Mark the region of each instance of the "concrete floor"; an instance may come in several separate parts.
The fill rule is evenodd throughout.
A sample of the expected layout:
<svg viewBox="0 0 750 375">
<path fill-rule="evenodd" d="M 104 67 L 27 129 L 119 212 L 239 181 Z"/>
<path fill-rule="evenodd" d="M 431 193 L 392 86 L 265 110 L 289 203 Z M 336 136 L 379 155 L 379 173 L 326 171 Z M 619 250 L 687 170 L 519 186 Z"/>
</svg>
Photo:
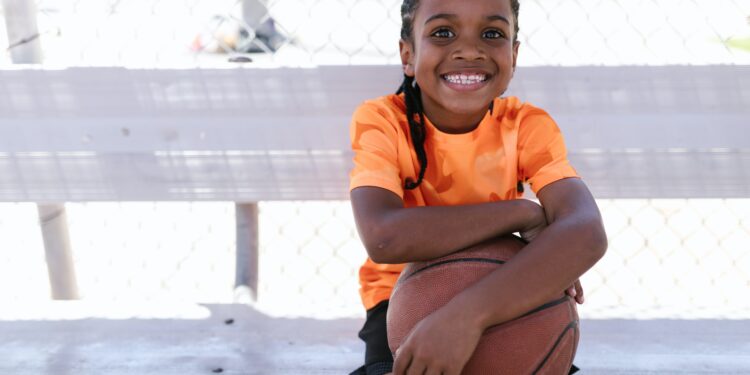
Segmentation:
<svg viewBox="0 0 750 375">
<path fill-rule="evenodd" d="M 190 375 L 207 374 L 344 374 L 361 363 L 363 345 L 355 338 L 362 321 L 358 319 L 321 320 L 272 318 L 244 305 L 208 305 L 209 317 L 205 319 L 81 319 L 49 321 L 39 320 L 0 321 L 0 374 L 47 374 L 62 375 L 109 374 L 113 375 L 170 374 Z M 585 320 L 581 322 L 582 337 L 575 363 L 582 368 L 582 374 L 750 374 L 750 321 Z"/>
</svg>

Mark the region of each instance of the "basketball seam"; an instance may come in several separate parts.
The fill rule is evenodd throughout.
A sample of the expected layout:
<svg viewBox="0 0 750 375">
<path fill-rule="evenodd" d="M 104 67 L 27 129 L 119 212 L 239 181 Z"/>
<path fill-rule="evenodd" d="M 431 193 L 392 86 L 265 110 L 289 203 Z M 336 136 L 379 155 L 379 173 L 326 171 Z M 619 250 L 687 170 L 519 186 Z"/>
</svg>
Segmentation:
<svg viewBox="0 0 750 375">
<path fill-rule="evenodd" d="M 415 271 L 407 276 L 405 279 L 406 280 L 419 273 L 434 267 L 450 263 L 463 262 L 473 262 L 486 263 L 501 264 L 505 264 L 505 261 L 491 259 L 481 258 L 462 258 L 460 259 L 454 259 L 441 261 L 424 267 Z"/>
<path fill-rule="evenodd" d="M 560 304 L 568 301 L 568 299 L 567 295 L 566 295 L 557 300 L 552 301 L 542 305 L 532 310 L 517 318 L 515 319 L 519 319 L 527 316 L 558 305 Z"/>
<path fill-rule="evenodd" d="M 574 320 L 567 325 L 563 331 L 558 337 L 554 345 L 548 352 L 545 357 L 539 365 L 532 374 L 536 375 L 542 368 L 555 350 L 557 348 L 567 332 L 577 326 L 577 321 Z"/>
<path fill-rule="evenodd" d="M 575 329 L 574 333 L 574 337 L 573 339 L 575 344 L 572 346 L 571 355 L 571 365 L 572 367 L 572 362 L 575 358 L 577 350 L 578 345 L 576 344 L 579 342 L 580 336 L 580 329 Z M 573 305 L 569 305 L 570 313 L 572 314 L 570 315 L 574 317 L 574 322 L 578 323 L 576 310 L 575 309 L 575 304 L 571 304 Z"/>
</svg>

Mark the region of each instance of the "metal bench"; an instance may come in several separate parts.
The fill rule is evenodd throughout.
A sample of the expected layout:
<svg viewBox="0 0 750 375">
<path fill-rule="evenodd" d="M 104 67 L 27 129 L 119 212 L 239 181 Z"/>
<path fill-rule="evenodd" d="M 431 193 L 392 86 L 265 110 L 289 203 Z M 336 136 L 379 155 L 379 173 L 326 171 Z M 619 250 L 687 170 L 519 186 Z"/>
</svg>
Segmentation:
<svg viewBox="0 0 750 375">
<path fill-rule="evenodd" d="M 352 111 L 362 100 L 395 91 L 400 81 L 398 66 L 347 66 L 306 69 L 134 70 L 119 68 L 51 69 L 0 70 L 0 201 L 49 203 L 88 201 L 195 200 L 233 201 L 238 203 L 238 287 L 254 288 L 257 268 L 257 239 L 252 231 L 258 220 L 253 202 L 264 200 L 347 200 L 347 174 L 350 164 L 348 125 Z M 598 198 L 750 197 L 750 140 L 745 131 L 750 119 L 750 66 L 710 66 L 706 67 L 555 67 L 519 68 L 510 92 L 547 110 L 558 121 L 566 137 L 572 161 Z M 0 348 L 13 359 L 0 364 L 2 372 L 91 372 L 142 373 L 144 368 L 130 358 L 147 359 L 156 350 L 159 357 L 148 363 L 168 373 L 201 374 L 221 368 L 224 373 L 342 373 L 360 360 L 362 349 L 355 336 L 360 320 L 338 322 L 273 320 L 243 306 L 212 309 L 211 318 L 193 323 L 131 320 L 111 324 L 106 321 L 1 323 L 4 341 Z M 733 373 L 750 372 L 749 347 L 736 335 L 748 326 L 734 322 L 678 322 L 588 321 L 581 323 L 595 338 L 582 344 L 579 363 L 591 373 Z M 134 338 L 135 331 L 143 344 L 121 357 L 120 347 Z M 230 332 L 218 318 L 228 316 L 239 322 Z M 174 345 L 166 345 L 162 335 L 174 333 Z M 27 357 L 43 344 L 50 346 L 38 356 Z M 295 340 L 308 327 L 311 333 Z M 86 336 L 77 342 L 70 334 Z M 101 359 L 102 350 L 113 356 Z"/>
</svg>

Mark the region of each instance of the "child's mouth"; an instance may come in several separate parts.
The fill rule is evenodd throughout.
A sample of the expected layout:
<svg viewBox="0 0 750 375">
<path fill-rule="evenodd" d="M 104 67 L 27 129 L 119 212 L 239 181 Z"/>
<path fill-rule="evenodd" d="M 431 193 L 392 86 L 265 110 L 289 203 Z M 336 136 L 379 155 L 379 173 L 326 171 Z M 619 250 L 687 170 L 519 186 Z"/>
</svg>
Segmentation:
<svg viewBox="0 0 750 375">
<path fill-rule="evenodd" d="M 467 90 L 474 90 L 482 87 L 488 78 L 488 74 L 476 73 L 449 73 L 441 76 L 442 79 L 447 82 L 449 87 L 462 91 Z"/>
</svg>

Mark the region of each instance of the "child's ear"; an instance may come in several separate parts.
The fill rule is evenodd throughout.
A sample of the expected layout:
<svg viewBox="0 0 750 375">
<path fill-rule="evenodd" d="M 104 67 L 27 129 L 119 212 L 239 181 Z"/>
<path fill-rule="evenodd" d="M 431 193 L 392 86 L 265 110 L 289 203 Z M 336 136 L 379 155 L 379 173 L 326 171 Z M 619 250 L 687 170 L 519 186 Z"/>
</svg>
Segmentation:
<svg viewBox="0 0 750 375">
<path fill-rule="evenodd" d="M 512 61 L 513 72 L 515 72 L 516 65 L 517 61 L 518 54 L 520 43 L 519 41 L 515 41 L 513 44 L 513 63 Z"/>
<path fill-rule="evenodd" d="M 410 77 L 414 77 L 415 73 L 413 62 L 413 49 L 412 44 L 403 40 L 399 40 L 399 47 L 402 64 L 403 71 L 405 75 Z"/>
</svg>

